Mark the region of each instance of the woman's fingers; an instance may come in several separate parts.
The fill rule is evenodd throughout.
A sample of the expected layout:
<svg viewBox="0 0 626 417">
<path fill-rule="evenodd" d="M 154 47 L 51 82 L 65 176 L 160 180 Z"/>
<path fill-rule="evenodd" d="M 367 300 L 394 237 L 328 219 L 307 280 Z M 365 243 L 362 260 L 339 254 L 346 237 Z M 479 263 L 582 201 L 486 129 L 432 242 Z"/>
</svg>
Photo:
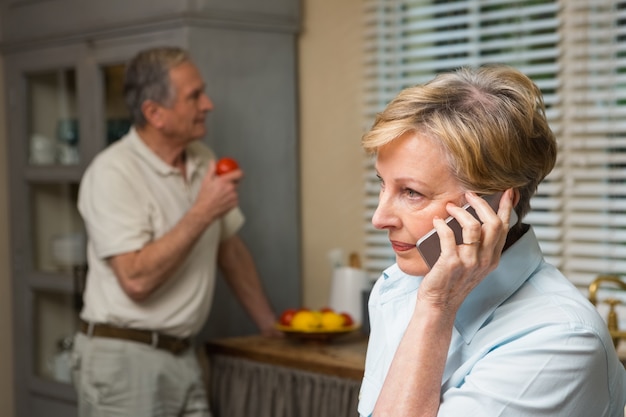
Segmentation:
<svg viewBox="0 0 626 417">
<path fill-rule="evenodd" d="M 439 234 L 442 254 L 441 258 L 446 259 L 448 264 L 458 260 L 469 267 L 478 264 L 488 267 L 495 267 L 499 261 L 500 255 L 506 240 L 510 215 L 513 208 L 513 189 L 508 189 L 501 195 L 500 200 L 493 203 L 498 206 L 497 214 L 484 198 L 470 192 L 465 194 L 471 210 L 479 217 L 477 218 L 468 210 L 450 203 L 447 207 L 449 214 L 455 218 L 462 228 L 462 243 L 458 246 L 452 229 L 441 219 L 437 219 L 433 223 Z"/>
<path fill-rule="evenodd" d="M 507 235 L 509 218 L 512 208 L 512 190 L 507 190 L 501 198 L 497 215 L 486 200 L 472 193 L 467 193 L 466 197 L 468 202 L 478 215 L 478 220 L 473 214 L 462 208 L 449 203 L 447 209 L 449 214 L 455 218 L 462 227 L 463 242 L 457 245 L 454 232 L 442 218 L 434 218 L 433 224 L 439 235 L 441 248 L 441 255 L 425 279 L 420 291 L 425 299 L 451 310 L 455 311 L 469 293 L 497 266 Z"/>
</svg>

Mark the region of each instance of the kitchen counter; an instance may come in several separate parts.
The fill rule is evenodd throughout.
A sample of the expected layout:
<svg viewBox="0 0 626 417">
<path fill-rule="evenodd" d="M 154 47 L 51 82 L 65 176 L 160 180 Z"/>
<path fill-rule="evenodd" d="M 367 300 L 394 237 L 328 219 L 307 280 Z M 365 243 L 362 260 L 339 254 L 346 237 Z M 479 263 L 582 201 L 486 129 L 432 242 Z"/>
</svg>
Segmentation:
<svg viewBox="0 0 626 417">
<path fill-rule="evenodd" d="M 209 390 L 214 417 L 264 416 L 271 417 L 333 417 L 356 416 L 359 390 L 364 369 L 367 338 L 358 331 L 327 342 L 300 341 L 290 338 L 267 338 L 258 335 L 211 340 L 206 345 L 211 375 Z"/>
<path fill-rule="evenodd" d="M 342 336 L 328 342 L 301 341 L 290 338 L 269 338 L 257 335 L 222 339 L 209 341 L 206 346 L 209 354 L 218 354 L 231 356 L 274 365 L 321 373 L 338 377 L 359 380 L 363 378 L 367 338 L 358 331 L 348 335 Z"/>
<path fill-rule="evenodd" d="M 353 417 L 357 415 L 358 394 L 364 369 L 367 338 L 359 332 L 337 338 L 327 343 L 301 342 L 290 338 L 272 339 L 259 336 L 250 336 L 210 340 L 206 346 L 210 362 L 211 380 L 209 390 L 214 417 L 246 417 L 252 415 L 263 417 Z M 621 342 L 618 351 L 621 359 L 626 362 L 626 342 Z"/>
</svg>

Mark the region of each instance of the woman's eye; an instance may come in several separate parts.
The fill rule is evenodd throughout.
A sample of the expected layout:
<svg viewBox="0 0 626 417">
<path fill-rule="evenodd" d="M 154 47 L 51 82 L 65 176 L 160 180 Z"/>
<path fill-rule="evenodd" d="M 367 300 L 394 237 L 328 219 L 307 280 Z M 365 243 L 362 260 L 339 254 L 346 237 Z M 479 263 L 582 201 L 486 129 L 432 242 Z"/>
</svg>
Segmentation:
<svg viewBox="0 0 626 417">
<path fill-rule="evenodd" d="M 381 189 L 384 188 L 384 180 L 378 175 L 375 176 L 378 178 L 378 179 Z"/>
<path fill-rule="evenodd" d="M 416 198 L 421 196 L 421 194 L 411 189 L 407 188 L 404 191 L 406 195 L 410 198 Z"/>
</svg>

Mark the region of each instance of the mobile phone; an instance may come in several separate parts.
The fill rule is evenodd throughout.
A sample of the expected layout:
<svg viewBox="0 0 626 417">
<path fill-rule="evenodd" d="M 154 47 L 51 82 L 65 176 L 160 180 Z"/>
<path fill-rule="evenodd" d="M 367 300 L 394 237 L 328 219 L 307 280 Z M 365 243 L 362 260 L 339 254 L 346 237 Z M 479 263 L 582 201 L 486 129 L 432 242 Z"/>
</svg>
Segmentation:
<svg viewBox="0 0 626 417">
<path fill-rule="evenodd" d="M 438 259 L 441 253 L 440 240 L 435 228 L 433 229 L 419 240 L 416 245 L 419 252 L 429 267 L 431 269 Z M 451 216 L 446 219 L 446 224 L 453 230 L 457 246 L 463 243 L 462 228 L 458 221 Z M 497 212 L 503 192 L 499 192 L 494 194 L 488 195 L 483 197 L 489 204 L 493 210 Z M 509 229 L 518 222 L 518 216 L 513 209 L 510 216 Z M 479 219 L 473 207 L 467 204 L 462 207 L 477 219 Z"/>
</svg>

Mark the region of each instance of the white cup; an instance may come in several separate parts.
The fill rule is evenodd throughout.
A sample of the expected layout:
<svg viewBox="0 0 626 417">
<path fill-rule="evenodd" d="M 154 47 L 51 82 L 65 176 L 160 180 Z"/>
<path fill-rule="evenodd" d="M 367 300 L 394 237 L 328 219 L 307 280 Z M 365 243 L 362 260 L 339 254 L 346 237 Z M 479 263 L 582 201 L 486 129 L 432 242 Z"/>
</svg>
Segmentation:
<svg viewBox="0 0 626 417">
<path fill-rule="evenodd" d="M 37 165 L 47 165 L 55 163 L 56 157 L 56 144 L 53 140 L 43 135 L 35 133 L 31 138 L 30 147 L 30 163 Z"/>
</svg>

